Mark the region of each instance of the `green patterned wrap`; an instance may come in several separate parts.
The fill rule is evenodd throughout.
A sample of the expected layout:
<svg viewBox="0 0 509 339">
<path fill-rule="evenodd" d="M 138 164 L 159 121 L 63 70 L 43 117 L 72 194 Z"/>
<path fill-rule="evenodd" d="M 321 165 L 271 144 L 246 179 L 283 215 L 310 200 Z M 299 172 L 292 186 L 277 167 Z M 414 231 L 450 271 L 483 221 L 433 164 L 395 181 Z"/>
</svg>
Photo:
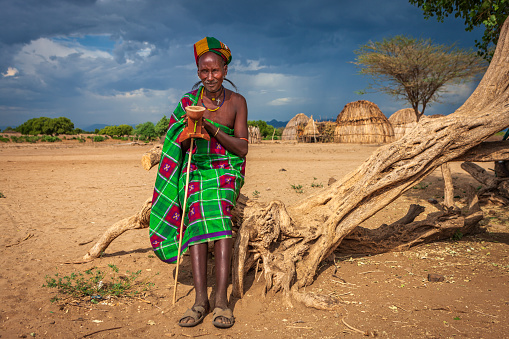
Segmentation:
<svg viewBox="0 0 509 339">
<path fill-rule="evenodd" d="M 195 139 L 192 151 L 188 197 L 184 222 L 182 253 L 186 251 L 190 245 L 226 238 L 231 238 L 232 234 L 231 210 L 235 207 L 240 190 L 244 182 L 245 160 L 226 149 L 212 136 L 210 142 L 203 139 Z M 183 117 L 186 107 L 197 103 L 201 88 L 185 94 L 174 111 L 171 117 L 162 152 L 153 194 L 149 233 L 151 243 L 156 255 L 163 261 L 170 263 L 176 262 L 178 251 L 178 240 L 182 214 L 182 204 L 184 199 L 187 164 L 190 151 L 183 154 L 178 139 L 185 126 Z M 213 124 L 229 135 L 233 135 L 233 129 L 208 120 Z"/>
</svg>

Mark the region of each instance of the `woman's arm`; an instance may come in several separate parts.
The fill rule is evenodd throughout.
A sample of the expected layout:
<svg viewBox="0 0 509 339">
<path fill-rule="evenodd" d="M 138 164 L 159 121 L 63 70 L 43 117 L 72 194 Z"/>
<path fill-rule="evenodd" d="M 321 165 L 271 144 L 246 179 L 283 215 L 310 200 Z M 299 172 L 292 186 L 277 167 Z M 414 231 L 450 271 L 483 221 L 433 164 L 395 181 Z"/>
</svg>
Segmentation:
<svg viewBox="0 0 509 339">
<path fill-rule="evenodd" d="M 237 93 L 232 98 L 233 107 L 235 111 L 234 136 L 230 136 L 209 122 L 204 119 L 203 125 L 211 137 L 215 137 L 219 142 L 223 146 L 229 151 L 241 157 L 245 157 L 248 152 L 248 141 L 240 138 L 248 139 L 247 112 L 247 104 L 245 98 Z"/>
</svg>

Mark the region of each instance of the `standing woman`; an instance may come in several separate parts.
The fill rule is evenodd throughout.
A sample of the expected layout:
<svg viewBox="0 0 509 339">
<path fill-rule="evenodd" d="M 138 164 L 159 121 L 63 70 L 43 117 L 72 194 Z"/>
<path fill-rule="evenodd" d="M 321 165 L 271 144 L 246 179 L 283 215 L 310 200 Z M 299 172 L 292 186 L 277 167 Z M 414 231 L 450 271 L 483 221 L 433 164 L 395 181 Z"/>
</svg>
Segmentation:
<svg viewBox="0 0 509 339">
<path fill-rule="evenodd" d="M 194 285 L 196 294 L 194 304 L 182 317 L 178 322 L 180 326 L 189 327 L 198 325 L 210 310 L 207 289 L 207 258 L 208 242 L 214 242 L 214 251 L 216 279 L 216 289 L 212 322 L 218 328 L 228 328 L 234 325 L 233 313 L 228 307 L 227 290 L 230 271 L 232 248 L 232 231 L 231 210 L 235 207 L 240 190 L 244 182 L 245 160 L 248 150 L 247 104 L 244 96 L 226 89 L 223 85 L 231 58 L 231 52 L 226 45 L 212 37 L 207 37 L 194 44 L 194 53 L 201 85 L 183 96 L 172 114 L 164 144 L 152 200 L 153 204 L 150 219 L 150 240 L 156 254 L 161 260 L 170 263 L 175 263 L 177 259 L 181 218 L 185 217 L 182 244 L 182 253 L 190 249 Z M 196 138 L 194 148 L 190 150 L 190 139 L 179 144 L 178 139 L 186 124 L 185 106 L 198 105 L 205 107 L 203 125 L 210 136 L 210 141 Z M 188 156 L 191 156 L 190 176 L 186 214 L 182 216 L 186 176 Z"/>
</svg>

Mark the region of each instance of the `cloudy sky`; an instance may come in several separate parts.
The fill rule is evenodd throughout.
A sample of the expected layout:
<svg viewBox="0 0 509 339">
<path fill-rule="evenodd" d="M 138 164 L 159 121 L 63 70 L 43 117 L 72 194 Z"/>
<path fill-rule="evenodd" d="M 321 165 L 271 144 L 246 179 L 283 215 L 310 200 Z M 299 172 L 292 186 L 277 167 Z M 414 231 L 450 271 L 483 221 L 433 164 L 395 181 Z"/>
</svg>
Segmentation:
<svg viewBox="0 0 509 339">
<path fill-rule="evenodd" d="M 84 128 L 93 124 L 136 124 L 148 121 L 156 122 L 164 115 L 168 116 L 183 93 L 188 92 L 197 79 L 192 44 L 206 36 L 214 36 L 231 47 L 233 57 L 228 76 L 247 99 L 250 120 L 288 120 L 299 112 L 319 118 L 335 118 L 347 103 L 363 99 L 375 102 L 387 116 L 409 105 L 384 94 L 372 93 L 361 95 L 354 93 L 367 87 L 369 78 L 357 74 L 358 70 L 351 62 L 355 60 L 354 51 L 362 44 L 401 34 L 433 39 L 437 43 L 455 43 L 464 48 L 474 47 L 474 40 L 481 38 L 482 30 L 465 32 L 462 19 L 447 18 L 443 24 L 433 19 L 425 20 L 421 10 L 404 0 L 322 0 L 304 1 L 260 0 L 256 1 L 116 0 L 0 0 L 0 126 L 16 126 L 31 118 L 43 116 L 53 118 L 63 116 L 70 118 L 77 127 Z M 475 88 L 475 83 L 449 87 L 441 102 L 427 107 L 426 114 L 449 114 L 459 107 Z"/>
</svg>

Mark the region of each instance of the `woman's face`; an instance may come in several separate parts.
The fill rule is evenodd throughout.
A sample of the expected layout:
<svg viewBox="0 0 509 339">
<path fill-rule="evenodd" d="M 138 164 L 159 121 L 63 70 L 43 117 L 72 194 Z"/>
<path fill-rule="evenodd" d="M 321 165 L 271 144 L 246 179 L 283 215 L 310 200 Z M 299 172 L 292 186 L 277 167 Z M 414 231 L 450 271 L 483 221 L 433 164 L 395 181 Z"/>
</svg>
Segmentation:
<svg viewBox="0 0 509 339">
<path fill-rule="evenodd" d="M 222 57 L 212 52 L 207 52 L 200 57 L 198 64 L 198 75 L 207 92 L 211 93 L 218 92 L 221 88 L 224 79 L 227 74 L 228 67 L 225 63 Z"/>
</svg>

